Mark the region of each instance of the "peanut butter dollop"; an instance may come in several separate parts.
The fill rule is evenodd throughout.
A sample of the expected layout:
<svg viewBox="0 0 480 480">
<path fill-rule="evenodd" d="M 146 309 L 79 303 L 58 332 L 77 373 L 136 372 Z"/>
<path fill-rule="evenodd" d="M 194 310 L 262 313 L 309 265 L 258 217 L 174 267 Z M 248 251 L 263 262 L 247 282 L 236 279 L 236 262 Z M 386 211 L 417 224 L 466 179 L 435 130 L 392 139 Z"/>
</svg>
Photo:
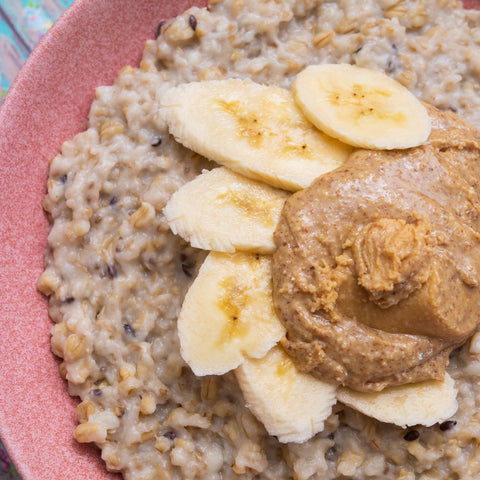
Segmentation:
<svg viewBox="0 0 480 480">
<path fill-rule="evenodd" d="M 451 112 L 441 112 L 427 105 L 432 121 L 432 132 L 425 145 L 407 150 L 382 151 L 360 150 L 354 152 L 343 166 L 319 178 L 309 187 L 291 196 L 287 201 L 275 234 L 276 250 L 273 260 L 274 300 L 279 314 L 287 329 L 283 345 L 300 369 L 322 379 L 342 384 L 361 391 L 377 391 L 391 385 L 443 378 L 451 351 L 461 345 L 472 335 L 480 321 L 480 133 Z"/>
</svg>

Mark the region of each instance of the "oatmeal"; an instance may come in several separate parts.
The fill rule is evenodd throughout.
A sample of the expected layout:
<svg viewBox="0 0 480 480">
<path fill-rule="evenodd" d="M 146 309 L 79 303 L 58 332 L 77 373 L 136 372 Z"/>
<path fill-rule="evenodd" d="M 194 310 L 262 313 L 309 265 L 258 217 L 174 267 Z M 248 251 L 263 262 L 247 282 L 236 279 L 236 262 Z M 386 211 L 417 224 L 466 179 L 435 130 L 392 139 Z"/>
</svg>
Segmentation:
<svg viewBox="0 0 480 480">
<path fill-rule="evenodd" d="M 61 153 L 51 163 L 45 207 L 52 219 L 45 269 L 38 287 L 49 296 L 49 312 L 55 323 L 52 333 L 52 351 L 63 359 L 59 370 L 68 381 L 70 394 L 80 397 L 76 440 L 96 443 L 109 470 L 122 472 L 126 480 L 167 479 L 328 479 L 343 478 L 412 479 L 475 478 L 479 476 L 480 400 L 480 338 L 474 336 L 471 342 L 451 355 L 448 371 L 458 388 L 459 409 L 453 418 L 437 426 L 405 429 L 375 421 L 337 402 L 322 431 L 306 442 L 283 444 L 269 434 L 246 406 L 234 375 L 196 377 L 181 357 L 176 322 L 186 292 L 204 259 L 204 252 L 191 247 L 172 234 L 161 211 L 177 188 L 216 164 L 175 143 L 160 115 L 163 94 L 171 87 L 189 81 L 239 78 L 289 88 L 295 77 L 307 65 L 321 63 L 348 63 L 382 70 L 411 90 L 417 97 L 443 110 L 452 110 L 478 128 L 480 124 L 478 80 L 480 73 L 480 13 L 463 10 L 453 1 L 392 1 L 382 0 L 323 2 L 314 0 L 271 2 L 227 0 L 213 2 L 208 9 L 194 8 L 161 26 L 158 39 L 147 42 L 139 69 L 124 67 L 113 86 L 99 88 L 90 113 L 89 129 L 63 145 Z"/>
</svg>

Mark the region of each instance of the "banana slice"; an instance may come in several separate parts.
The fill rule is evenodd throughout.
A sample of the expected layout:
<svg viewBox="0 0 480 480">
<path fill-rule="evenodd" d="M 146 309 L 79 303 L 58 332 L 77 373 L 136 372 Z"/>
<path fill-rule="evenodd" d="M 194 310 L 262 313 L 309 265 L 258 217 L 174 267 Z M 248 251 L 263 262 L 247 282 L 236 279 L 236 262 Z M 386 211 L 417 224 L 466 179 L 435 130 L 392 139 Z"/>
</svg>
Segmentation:
<svg viewBox="0 0 480 480">
<path fill-rule="evenodd" d="M 248 357 L 260 358 L 266 354 L 280 339 L 285 334 L 285 329 L 275 313 L 272 296 L 271 257 L 240 252 L 232 254 L 211 252 L 203 263 L 195 280 L 186 294 L 178 320 L 178 329 L 182 356 L 197 376 L 213 374 L 223 374 L 237 367 Z"/>
<path fill-rule="evenodd" d="M 197 248 L 222 252 L 233 252 L 237 250 L 259 253 L 273 253 L 275 246 L 273 239 L 273 233 L 279 220 L 282 207 L 289 193 L 247 178 L 224 167 L 220 167 L 203 173 L 179 189 L 172 197 L 164 209 L 164 213 L 172 231 L 188 241 Z"/>
<path fill-rule="evenodd" d="M 168 90 L 162 100 L 160 115 L 177 141 L 194 151 L 251 178 L 263 181 L 275 187 L 293 191 L 306 187 L 318 176 L 341 165 L 351 151 L 351 148 L 323 134 L 307 121 L 295 104 L 290 91 L 278 87 L 261 85 L 248 80 L 229 79 L 231 80 L 195 82 L 178 86 Z"/>
<path fill-rule="evenodd" d="M 280 442 L 304 442 L 324 429 L 324 422 L 331 413 L 332 407 L 336 402 L 336 386 L 319 380 L 310 375 L 298 372 L 292 361 L 280 346 L 276 346 L 262 359 L 248 359 L 240 366 L 235 371 L 238 381 L 248 407 L 252 412 L 264 425 L 268 433 L 273 436 L 277 436 Z"/>
<path fill-rule="evenodd" d="M 295 100 L 308 119 L 322 131 L 350 145 L 372 149 L 399 149 L 417 146 L 426 141 L 430 133 L 431 123 L 426 109 L 414 95 L 399 83 L 379 71 L 343 64 L 327 64 L 307 67 L 295 79 L 292 89 Z"/>
<path fill-rule="evenodd" d="M 339 401 L 367 415 L 383 422 L 390 423 L 403 427 L 419 424 L 429 426 L 450 418 L 456 411 L 458 407 L 456 398 L 457 392 L 452 378 L 447 373 L 443 381 L 432 380 L 419 383 L 389 387 L 380 392 L 359 392 L 343 387 L 339 388 L 337 395 Z"/>
</svg>

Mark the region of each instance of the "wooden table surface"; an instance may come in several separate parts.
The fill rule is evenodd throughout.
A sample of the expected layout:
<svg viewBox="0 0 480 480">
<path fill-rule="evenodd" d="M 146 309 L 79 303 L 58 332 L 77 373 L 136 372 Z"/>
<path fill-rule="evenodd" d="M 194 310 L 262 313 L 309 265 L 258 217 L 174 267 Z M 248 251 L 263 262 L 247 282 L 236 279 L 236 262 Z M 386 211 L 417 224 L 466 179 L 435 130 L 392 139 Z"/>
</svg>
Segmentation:
<svg viewBox="0 0 480 480">
<path fill-rule="evenodd" d="M 0 105 L 13 80 L 30 53 L 48 29 L 74 0 L 0 0 Z"/>
</svg>

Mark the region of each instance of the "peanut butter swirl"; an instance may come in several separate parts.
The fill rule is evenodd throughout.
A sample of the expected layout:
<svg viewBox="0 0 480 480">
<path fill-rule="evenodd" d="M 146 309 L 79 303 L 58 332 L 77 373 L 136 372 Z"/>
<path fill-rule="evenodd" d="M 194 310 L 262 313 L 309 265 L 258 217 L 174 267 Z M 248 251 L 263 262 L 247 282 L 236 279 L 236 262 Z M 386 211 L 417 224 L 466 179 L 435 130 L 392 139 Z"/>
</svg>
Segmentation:
<svg viewBox="0 0 480 480">
<path fill-rule="evenodd" d="M 277 249 L 273 258 L 274 301 L 288 332 L 282 343 L 300 369 L 321 378 L 363 391 L 378 391 L 389 385 L 443 378 L 451 351 L 464 343 L 477 327 L 480 317 L 480 200 L 480 133 L 451 112 L 442 112 L 427 106 L 432 122 L 432 132 L 427 142 L 422 146 L 406 150 L 381 151 L 361 150 L 354 152 L 343 166 L 317 179 L 310 187 L 291 196 L 286 203 L 275 236 Z"/>
</svg>

